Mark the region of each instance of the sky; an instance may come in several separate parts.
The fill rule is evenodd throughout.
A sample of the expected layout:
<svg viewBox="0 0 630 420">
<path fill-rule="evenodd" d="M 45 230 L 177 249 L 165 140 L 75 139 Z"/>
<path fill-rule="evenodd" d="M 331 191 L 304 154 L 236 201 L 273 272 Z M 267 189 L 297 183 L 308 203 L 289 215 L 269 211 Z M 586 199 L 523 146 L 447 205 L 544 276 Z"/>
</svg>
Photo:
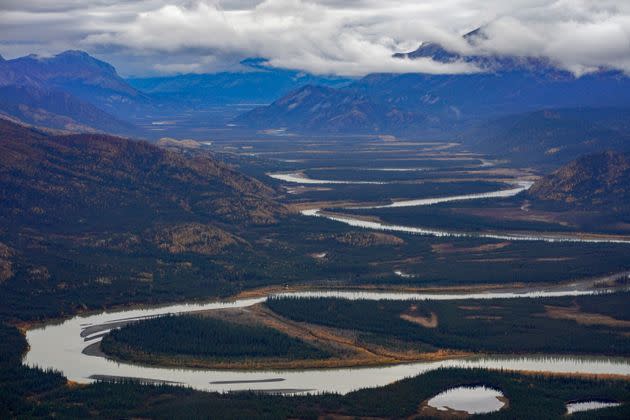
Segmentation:
<svg viewBox="0 0 630 420">
<path fill-rule="evenodd" d="M 290 0 L 0 0 L 0 54 L 7 59 L 32 53 L 49 56 L 68 49 L 80 49 L 111 63 L 125 76 L 142 76 L 183 73 L 201 73 L 235 69 L 241 60 L 248 57 L 263 57 L 273 66 L 323 74 L 358 76 L 376 72 L 418 72 L 438 74 L 468 73 L 481 70 L 465 62 L 439 63 L 429 59 L 410 60 L 393 58 L 392 53 L 413 51 L 423 42 L 436 42 L 463 54 L 500 54 L 549 58 L 558 66 L 579 75 L 604 67 L 622 70 L 630 75 L 630 0 Z M 462 35 L 479 27 L 483 28 L 484 38 L 472 46 L 462 40 Z"/>
</svg>

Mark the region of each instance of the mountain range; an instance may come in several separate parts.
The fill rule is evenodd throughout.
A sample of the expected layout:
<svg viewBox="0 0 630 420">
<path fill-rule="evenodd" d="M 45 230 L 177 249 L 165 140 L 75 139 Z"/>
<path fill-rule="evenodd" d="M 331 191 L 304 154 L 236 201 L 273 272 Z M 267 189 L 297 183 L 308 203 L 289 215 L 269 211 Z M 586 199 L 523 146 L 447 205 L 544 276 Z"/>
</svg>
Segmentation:
<svg viewBox="0 0 630 420">
<path fill-rule="evenodd" d="M 129 226 L 136 228 L 145 224 L 147 220 L 167 224 L 171 220 L 188 220 L 200 223 L 257 224 L 273 223 L 274 215 L 282 212 L 282 208 L 271 200 L 272 190 L 260 182 L 241 174 L 206 154 L 189 157 L 160 148 L 147 142 L 98 134 L 52 135 L 0 119 L 0 219 L 3 225 L 15 227 L 25 223 L 33 227 L 76 229 L 80 226 L 104 227 Z"/>
<path fill-rule="evenodd" d="M 149 99 L 122 79 L 111 65 L 96 59 L 81 51 L 68 51 L 51 57 L 27 56 L 0 62 L 0 112 L 6 115 L 30 124 L 69 131 L 104 131 L 116 133 L 127 133 L 133 130 L 132 124 L 121 119 L 131 110 L 139 111 L 142 105 L 149 103 Z"/>
<path fill-rule="evenodd" d="M 349 81 L 339 77 L 318 77 L 301 72 L 271 68 L 259 59 L 243 60 L 240 71 L 211 74 L 190 74 L 166 77 L 123 79 L 112 65 L 97 59 L 82 51 L 71 50 L 49 57 L 31 55 L 8 60 L 0 59 L 0 114 L 7 118 L 31 125 L 73 132 L 105 132 L 119 134 L 148 136 L 152 134 L 141 128 L 150 119 L 162 119 L 201 111 L 199 119 L 210 118 L 202 112 L 207 108 L 235 104 L 251 107 L 253 103 L 262 104 L 270 102 L 278 96 L 310 82 L 341 87 Z"/>
<path fill-rule="evenodd" d="M 67 51 L 52 57 L 29 56 L 0 61 L 0 116 L 26 124 L 69 132 L 102 132 L 151 138 L 199 134 L 199 127 L 213 126 L 212 119 L 221 127 L 241 109 L 267 102 L 272 104 L 255 108 L 235 118 L 234 122 L 244 129 L 283 128 L 298 132 L 379 133 L 410 135 L 431 135 L 435 138 L 452 138 L 454 134 L 463 142 L 480 151 L 523 163 L 562 164 L 582 154 L 604 149 L 627 149 L 628 117 L 630 113 L 630 78 L 621 73 L 604 69 L 579 77 L 557 68 L 550 61 L 534 57 L 464 56 L 433 43 L 427 43 L 411 53 L 395 55 L 399 59 L 429 58 L 441 62 L 466 61 L 484 70 L 478 73 L 450 75 L 408 74 L 370 74 L 358 80 L 312 75 L 296 71 L 271 68 L 263 59 L 244 60 L 239 71 L 124 80 L 111 65 L 80 51 Z M 473 45 L 483 33 L 475 30 L 464 38 Z M 220 116 L 205 111 L 215 108 L 223 109 Z M 164 125 L 161 120 L 177 122 Z M 272 99 L 287 92 L 281 99 Z"/>
<path fill-rule="evenodd" d="M 400 59 L 430 58 L 439 62 L 466 61 L 478 67 L 480 72 L 468 74 L 436 75 L 415 73 L 403 74 L 370 74 L 340 89 L 336 89 L 308 86 L 294 91 L 267 106 L 255 109 L 240 116 L 236 121 L 243 126 L 273 128 L 283 127 L 298 131 L 345 132 L 364 132 L 417 133 L 419 129 L 451 132 L 456 129 L 469 128 L 491 119 L 550 108 L 601 107 L 630 107 L 630 78 L 620 72 L 604 69 L 578 77 L 567 71 L 557 68 L 549 61 L 533 57 L 463 56 L 433 43 L 427 43 L 411 53 L 395 55 Z M 473 32 L 465 37 L 471 44 L 482 33 Z"/>
<path fill-rule="evenodd" d="M 350 83 L 349 79 L 343 77 L 329 76 L 317 76 L 299 71 L 273 68 L 266 64 L 266 60 L 259 58 L 252 58 L 241 61 L 240 70 L 206 74 L 186 74 L 158 77 L 134 78 L 127 80 L 133 87 L 155 98 L 163 99 L 169 102 L 175 100 L 195 107 L 235 105 L 267 104 L 301 86 L 311 84 L 316 84 L 320 86 L 341 87 Z"/>
</svg>

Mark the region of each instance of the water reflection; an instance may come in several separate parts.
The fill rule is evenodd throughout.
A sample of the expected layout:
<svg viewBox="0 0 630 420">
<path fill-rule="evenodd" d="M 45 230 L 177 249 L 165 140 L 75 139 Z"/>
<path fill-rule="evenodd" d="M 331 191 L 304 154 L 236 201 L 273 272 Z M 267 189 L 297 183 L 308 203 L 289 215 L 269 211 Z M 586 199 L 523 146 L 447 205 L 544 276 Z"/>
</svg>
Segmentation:
<svg viewBox="0 0 630 420">
<path fill-rule="evenodd" d="M 428 401 L 427 405 L 441 411 L 447 411 L 452 410 L 465 412 L 469 414 L 483 414 L 498 411 L 506 404 L 499 399 L 503 397 L 502 392 L 494 389 L 483 386 L 476 386 L 474 387 L 458 387 L 447 390 L 435 396 Z"/>
<path fill-rule="evenodd" d="M 615 407 L 620 405 L 620 403 L 613 402 L 593 401 L 584 401 L 578 402 L 568 403 L 566 406 L 567 410 L 567 414 L 572 414 L 578 412 L 594 410 L 605 408 Z"/>
<path fill-rule="evenodd" d="M 382 386 L 404 378 L 414 376 L 443 367 L 481 368 L 544 372 L 630 375 L 630 359 L 615 358 L 541 355 L 523 356 L 485 356 L 379 367 L 273 371 L 249 371 L 184 369 L 153 367 L 116 362 L 99 356 L 93 356 L 82 353 L 87 346 L 101 339 L 101 335 L 122 322 L 171 313 L 188 313 L 196 311 L 250 306 L 265 301 L 266 297 L 229 302 L 214 302 L 202 304 L 184 304 L 145 309 L 134 309 L 83 316 L 78 316 L 63 322 L 29 330 L 26 335 L 30 348 L 24 360 L 25 365 L 60 370 L 68 379 L 79 382 L 89 382 L 99 377 L 122 377 L 141 378 L 146 381 L 166 381 L 184 384 L 199 390 L 218 391 L 245 390 L 250 389 L 277 392 L 278 388 L 269 379 L 282 378 L 282 392 L 331 392 L 346 393 L 363 388 Z M 560 296 L 593 293 L 585 290 L 548 291 L 532 290 L 521 295 L 513 292 L 464 294 L 413 294 L 378 292 L 327 291 L 319 292 L 287 293 L 275 296 L 330 296 L 354 299 L 479 299 L 529 296 Z"/>
<path fill-rule="evenodd" d="M 367 220 L 359 219 L 350 215 L 341 215 L 324 212 L 320 209 L 310 209 L 301 211 L 301 215 L 315 217 L 322 217 L 332 221 L 340 222 L 352 227 L 356 227 L 373 230 L 399 232 L 425 236 L 444 237 L 467 238 L 477 238 L 516 241 L 538 241 L 556 243 L 556 242 L 583 243 L 624 244 L 630 244 L 630 238 L 618 237 L 620 238 L 593 235 L 575 234 L 556 234 L 534 233 L 525 234 L 517 233 L 485 233 L 456 231 L 409 226 L 390 224 Z"/>
</svg>

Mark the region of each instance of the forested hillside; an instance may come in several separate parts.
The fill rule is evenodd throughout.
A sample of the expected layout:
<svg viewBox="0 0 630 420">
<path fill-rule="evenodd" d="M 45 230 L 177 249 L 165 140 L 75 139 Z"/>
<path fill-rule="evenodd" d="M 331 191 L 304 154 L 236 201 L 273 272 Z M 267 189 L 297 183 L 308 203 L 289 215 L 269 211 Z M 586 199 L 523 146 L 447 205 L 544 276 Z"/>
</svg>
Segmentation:
<svg viewBox="0 0 630 420">
<path fill-rule="evenodd" d="M 462 141 L 479 151 L 508 159 L 515 164 L 535 164 L 551 166 L 562 165 L 585 154 L 600 152 L 604 150 L 630 150 L 630 110 L 609 108 L 585 108 L 581 109 L 549 109 L 521 114 L 517 114 L 485 122 L 461 135 Z"/>
<path fill-rule="evenodd" d="M 630 214 L 630 153 L 609 152 L 588 155 L 571 162 L 535 183 L 528 192 L 529 197 L 533 198 L 541 205 L 548 205 L 587 210 L 594 210 L 617 213 Z"/>
<path fill-rule="evenodd" d="M 206 154 L 190 157 L 164 150 L 145 142 L 102 135 L 53 136 L 5 121 L 0 121 L 0 287 L 2 291 L 2 316 L 20 317 L 23 311 L 41 316 L 53 308 L 73 311 L 81 307 L 137 300 L 168 298 L 173 301 L 182 290 L 189 289 L 216 295 L 233 288 L 229 284 L 241 276 L 232 268 L 221 268 L 221 255 L 236 250 L 252 254 L 252 249 L 240 234 L 250 226 L 273 224 L 287 212 L 272 199 L 272 190 L 255 180 L 241 174 Z M 29 302 L 27 296 L 36 297 Z"/>
</svg>

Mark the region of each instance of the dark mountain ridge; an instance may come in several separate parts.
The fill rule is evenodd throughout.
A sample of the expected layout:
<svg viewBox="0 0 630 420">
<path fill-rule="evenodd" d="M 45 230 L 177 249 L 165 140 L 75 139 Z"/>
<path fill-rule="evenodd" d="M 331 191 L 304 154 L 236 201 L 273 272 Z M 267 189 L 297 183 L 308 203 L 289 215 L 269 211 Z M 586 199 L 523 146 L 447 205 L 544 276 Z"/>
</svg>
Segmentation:
<svg viewBox="0 0 630 420">
<path fill-rule="evenodd" d="M 527 193 L 529 197 L 539 202 L 575 209 L 592 210 L 630 214 L 630 153 L 608 151 L 601 153 L 588 155 L 571 162 L 536 182 Z"/>
<path fill-rule="evenodd" d="M 247 124 L 253 123 L 253 127 L 282 127 L 286 126 L 297 127 L 306 131 L 321 131 L 322 127 L 326 127 L 326 131 L 337 132 L 355 131 L 364 132 L 376 132 L 384 130 L 396 130 L 401 126 L 414 127 L 424 122 L 423 115 L 399 109 L 394 106 L 390 106 L 372 101 L 367 95 L 351 90 L 340 90 L 321 86 L 307 85 L 276 101 L 269 107 L 256 108 L 236 121 Z"/>
<path fill-rule="evenodd" d="M 567 71 L 556 67 L 548 60 L 535 57 L 484 56 L 464 56 L 445 49 L 438 44 L 428 43 L 411 53 L 396 55 L 401 59 L 429 58 L 440 62 L 465 61 L 474 64 L 483 71 L 469 74 L 437 75 L 416 73 L 400 74 L 370 74 L 342 89 L 323 91 L 312 88 L 308 93 L 302 89 L 291 93 L 268 106 L 241 115 L 236 121 L 241 124 L 260 128 L 274 126 L 299 130 L 338 131 L 338 127 L 326 115 L 343 114 L 352 105 L 359 106 L 366 111 L 360 118 L 375 123 L 362 126 L 358 123 L 345 126 L 341 130 L 352 132 L 384 131 L 407 134 L 416 132 L 419 128 L 440 130 L 449 132 L 467 128 L 486 120 L 508 115 L 550 108 L 594 107 L 630 107 L 630 78 L 618 71 L 605 69 L 578 77 Z M 471 44 L 476 37 L 483 36 L 482 32 L 475 32 L 466 37 Z M 307 118 L 293 118 L 296 114 Z M 383 115 L 395 116 L 391 120 Z M 398 119 L 401 114 L 408 118 Z"/>
<path fill-rule="evenodd" d="M 139 226 L 161 221 L 166 222 L 176 215 L 173 220 L 192 220 L 199 222 L 250 224 L 272 222 L 275 214 L 282 211 L 270 198 L 272 191 L 260 182 L 245 176 L 206 155 L 201 155 L 191 158 L 159 148 L 146 142 L 111 136 L 86 134 L 80 135 L 53 136 L 12 123 L 0 120 L 0 169 L 2 218 L 6 226 L 18 226 L 26 222 L 49 227 L 60 226 L 71 230 L 79 220 L 82 225 L 105 225 L 112 229 L 121 225 Z"/>
<path fill-rule="evenodd" d="M 490 54 L 480 54 L 466 55 L 450 50 L 435 42 L 425 42 L 412 52 L 394 54 L 394 58 L 405 58 L 409 59 L 428 58 L 441 63 L 450 63 L 460 61 L 473 64 L 485 72 L 490 72 L 513 71 L 518 69 L 541 73 L 553 73 L 562 74 L 567 72 L 557 68 L 549 59 L 543 57 L 521 56 L 514 56 Z M 478 46 L 480 42 L 486 38 L 482 27 L 463 35 L 462 38 L 473 48 Z"/>
<path fill-rule="evenodd" d="M 116 133 L 133 133 L 134 129 L 131 123 L 123 121 L 130 109 L 136 109 L 138 103 L 147 103 L 148 98 L 127 84 L 116 72 L 112 66 L 79 51 L 67 51 L 52 57 L 40 57 L 32 55 L 0 62 L 0 112 L 30 124 L 71 131 L 104 131 Z"/>
<path fill-rule="evenodd" d="M 5 84 L 12 84 L 20 77 L 29 77 L 44 81 L 50 81 L 54 84 L 61 85 L 68 83 L 79 83 L 112 90 L 118 93 L 133 96 L 139 96 L 140 92 L 131 87 L 127 82 L 118 75 L 114 67 L 107 63 L 97 59 L 82 51 L 74 50 L 69 50 L 51 57 L 42 57 L 31 55 L 10 60 L 5 60 L 4 65 L 8 67 L 3 71 L 0 83 Z"/>
<path fill-rule="evenodd" d="M 630 150 L 630 108 L 568 108 L 566 109 L 548 109 L 503 117 L 483 123 L 463 134 L 461 140 L 477 150 L 502 158 L 506 158 L 518 164 L 531 164 L 558 165 L 564 164 L 580 156 L 604 150 Z"/>
</svg>

